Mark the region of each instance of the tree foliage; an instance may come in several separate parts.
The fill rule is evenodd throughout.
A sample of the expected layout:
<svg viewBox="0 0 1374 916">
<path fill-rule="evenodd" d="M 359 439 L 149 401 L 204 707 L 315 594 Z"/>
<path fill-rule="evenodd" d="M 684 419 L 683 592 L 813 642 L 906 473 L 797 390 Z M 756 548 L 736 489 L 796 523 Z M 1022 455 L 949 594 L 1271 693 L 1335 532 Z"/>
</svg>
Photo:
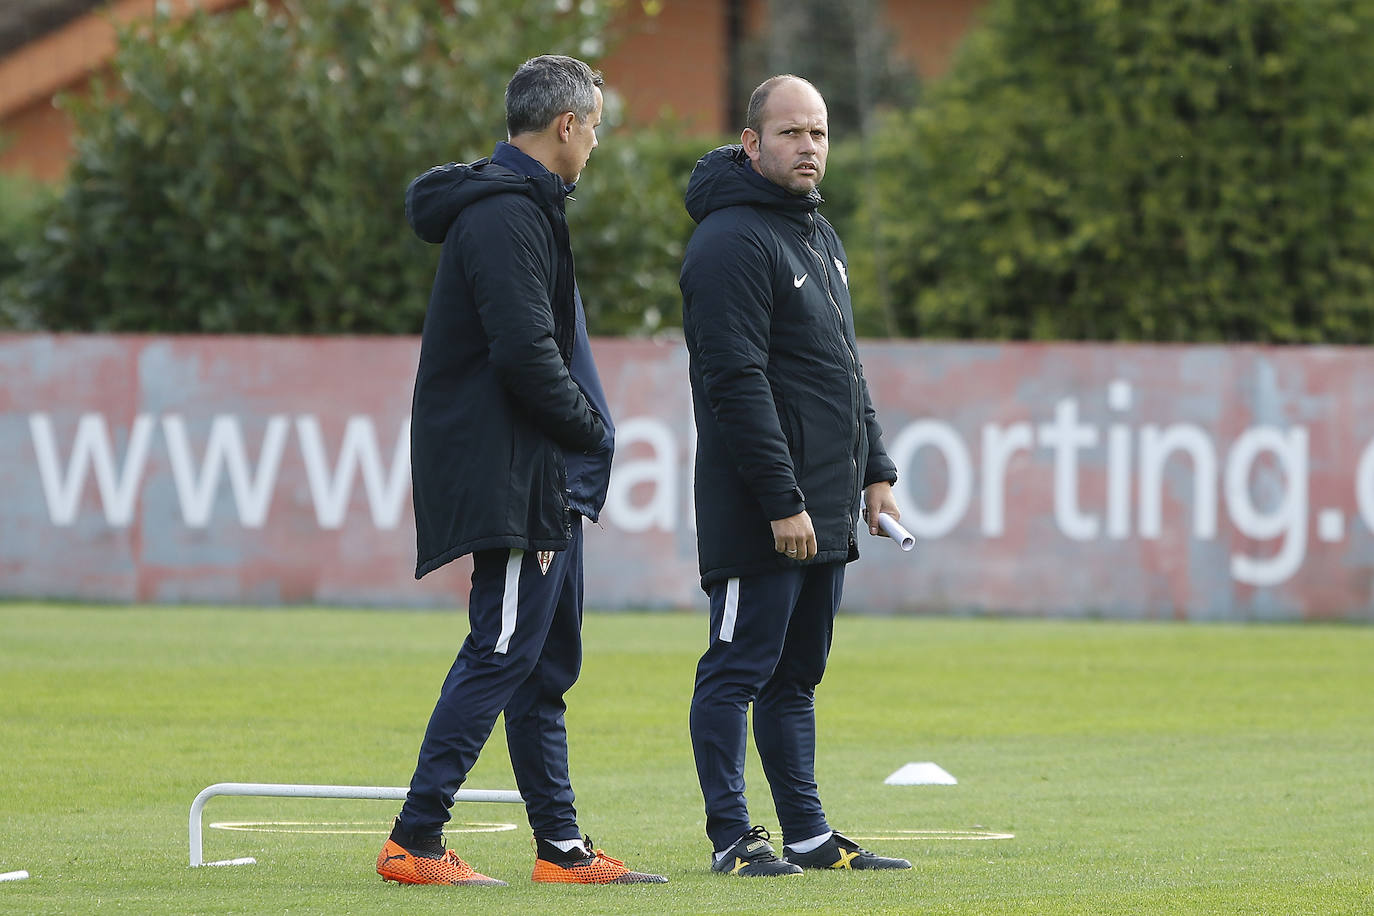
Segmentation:
<svg viewBox="0 0 1374 916">
<path fill-rule="evenodd" d="M 214 16 L 199 13 L 177 20 L 162 16 L 122 30 L 114 69 L 117 85 L 96 87 L 89 100 L 67 100 L 77 124 L 76 152 L 64 193 L 48 214 L 44 242 L 33 251 L 10 295 L 11 322 L 40 327 L 93 330 L 335 333 L 414 333 L 421 325 L 437 252 L 414 238 L 403 220 L 402 197 L 409 179 L 432 164 L 488 156 L 495 140 L 504 137 L 504 85 L 517 65 L 535 53 L 567 53 L 595 62 L 617 0 L 392 0 L 289 0 Z M 664 297 L 663 284 L 644 279 L 677 257 L 681 228 L 649 211 L 682 207 L 671 185 L 632 170 L 594 178 L 578 196 L 593 200 L 594 220 L 570 208 L 589 244 L 576 251 L 584 276 L 609 277 L 606 290 L 582 283 L 596 330 L 603 314 L 616 330 L 638 330 L 624 299 Z M 586 174 L 637 155 L 607 136 Z M 604 264 L 612 257 L 631 268 L 627 278 Z M 609 206 L 614 199 L 633 204 L 626 217 Z M 612 103 L 615 75 L 607 74 Z"/>
<path fill-rule="evenodd" d="M 856 264 L 863 326 L 872 333 L 891 321 L 902 334 L 950 337 L 1370 342 L 1374 331 L 1374 4 L 1352 0 L 993 0 L 947 77 L 931 88 L 925 105 L 887 121 L 867 151 L 881 183 L 849 230 L 864 241 Z"/>
<path fill-rule="evenodd" d="M 589 327 L 599 334 L 638 334 L 681 325 L 681 297 L 678 282 L 683 252 L 694 225 L 685 209 L 684 194 L 695 161 L 712 148 L 729 140 L 698 137 L 684 137 L 662 124 L 652 129 L 631 132 L 603 141 L 594 154 L 567 206 L 578 280 L 587 310 Z"/>
<path fill-rule="evenodd" d="M 24 251 L 40 237 L 43 214 L 51 196 L 46 187 L 26 177 L 0 174 L 0 285 L 14 276 L 22 268 Z M 0 313 L 0 327 L 3 323 L 3 313 Z"/>
</svg>

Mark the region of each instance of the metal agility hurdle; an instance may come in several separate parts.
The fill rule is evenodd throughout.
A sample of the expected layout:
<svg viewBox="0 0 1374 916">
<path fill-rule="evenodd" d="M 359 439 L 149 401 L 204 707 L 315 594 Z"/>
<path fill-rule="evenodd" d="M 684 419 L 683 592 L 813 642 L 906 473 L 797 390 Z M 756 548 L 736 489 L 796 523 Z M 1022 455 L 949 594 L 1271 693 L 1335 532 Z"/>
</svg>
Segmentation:
<svg viewBox="0 0 1374 916">
<path fill-rule="evenodd" d="M 255 864 L 256 859 L 250 857 L 203 862 L 202 815 L 205 803 L 217 796 L 327 798 L 404 800 L 408 791 L 407 787 L 351 786 L 294 784 L 234 783 L 218 783 L 209 786 L 197 794 L 190 807 L 189 822 L 189 857 L 190 867 Z M 523 797 L 515 790 L 494 790 L 460 789 L 455 796 L 455 802 L 478 802 L 523 804 Z"/>
</svg>

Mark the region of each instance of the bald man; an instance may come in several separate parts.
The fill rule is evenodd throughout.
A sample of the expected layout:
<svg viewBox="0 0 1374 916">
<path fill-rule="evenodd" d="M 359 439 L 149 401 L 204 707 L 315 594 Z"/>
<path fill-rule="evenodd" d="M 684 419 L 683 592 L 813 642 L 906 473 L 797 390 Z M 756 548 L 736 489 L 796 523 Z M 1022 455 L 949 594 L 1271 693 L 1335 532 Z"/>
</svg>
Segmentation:
<svg viewBox="0 0 1374 916">
<path fill-rule="evenodd" d="M 745 877 L 799 875 L 804 868 L 905 869 L 909 861 L 876 856 L 832 829 L 822 809 L 814 776 L 815 738 L 814 691 L 824 672 L 847 563 L 856 559 L 860 492 L 870 535 L 884 536 L 877 523 L 880 511 L 899 517 L 892 493 L 896 467 L 886 454 L 858 356 L 848 289 L 847 256 L 835 230 L 818 211 L 829 141 L 826 103 L 814 86 L 800 77 L 785 75 L 768 79 L 752 93 L 740 144 L 718 148 L 698 161 L 686 193 L 687 210 L 698 224 L 686 252 L 680 281 L 697 429 L 695 496 L 701 585 L 711 600 L 711 643 L 698 665 L 691 709 L 691 732 L 716 872 Z M 747 708 L 752 702 L 755 739 L 785 842 L 781 859 L 773 850 L 767 828 L 751 825 L 744 790 Z"/>
</svg>

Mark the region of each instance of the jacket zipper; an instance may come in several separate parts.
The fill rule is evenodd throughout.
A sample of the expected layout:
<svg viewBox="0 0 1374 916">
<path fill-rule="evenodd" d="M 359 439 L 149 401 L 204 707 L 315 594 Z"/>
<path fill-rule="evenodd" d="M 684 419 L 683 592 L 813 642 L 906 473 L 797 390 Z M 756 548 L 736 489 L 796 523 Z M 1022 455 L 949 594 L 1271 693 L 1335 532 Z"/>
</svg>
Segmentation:
<svg viewBox="0 0 1374 916">
<path fill-rule="evenodd" d="M 821 265 L 826 295 L 836 314 L 839 334 L 850 361 L 851 405 L 855 422 L 852 432 L 852 443 L 850 451 L 852 484 L 851 492 L 857 493 L 859 489 L 859 471 L 857 465 L 857 453 L 860 437 L 860 425 L 863 421 L 862 414 L 862 403 L 859 394 L 857 355 L 850 343 L 846 331 L 842 312 L 833 294 L 830 279 L 829 266 L 821 255 L 811 244 L 809 238 L 803 242 Z M 856 541 L 855 517 L 852 512 L 848 515 L 849 539 L 851 543 Z M 809 230 L 808 236 L 814 237 L 816 232 L 815 214 L 808 212 Z"/>
</svg>

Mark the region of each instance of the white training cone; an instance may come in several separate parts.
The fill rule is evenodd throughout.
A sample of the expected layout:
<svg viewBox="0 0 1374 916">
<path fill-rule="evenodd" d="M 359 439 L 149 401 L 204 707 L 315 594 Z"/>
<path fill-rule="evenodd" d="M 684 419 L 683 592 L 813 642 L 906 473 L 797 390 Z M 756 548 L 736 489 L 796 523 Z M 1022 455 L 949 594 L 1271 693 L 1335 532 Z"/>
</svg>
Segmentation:
<svg viewBox="0 0 1374 916">
<path fill-rule="evenodd" d="M 932 762 L 912 762 L 903 766 L 885 779 L 885 784 L 892 785 L 957 785 L 957 780 L 951 774 L 938 765 Z"/>
</svg>

